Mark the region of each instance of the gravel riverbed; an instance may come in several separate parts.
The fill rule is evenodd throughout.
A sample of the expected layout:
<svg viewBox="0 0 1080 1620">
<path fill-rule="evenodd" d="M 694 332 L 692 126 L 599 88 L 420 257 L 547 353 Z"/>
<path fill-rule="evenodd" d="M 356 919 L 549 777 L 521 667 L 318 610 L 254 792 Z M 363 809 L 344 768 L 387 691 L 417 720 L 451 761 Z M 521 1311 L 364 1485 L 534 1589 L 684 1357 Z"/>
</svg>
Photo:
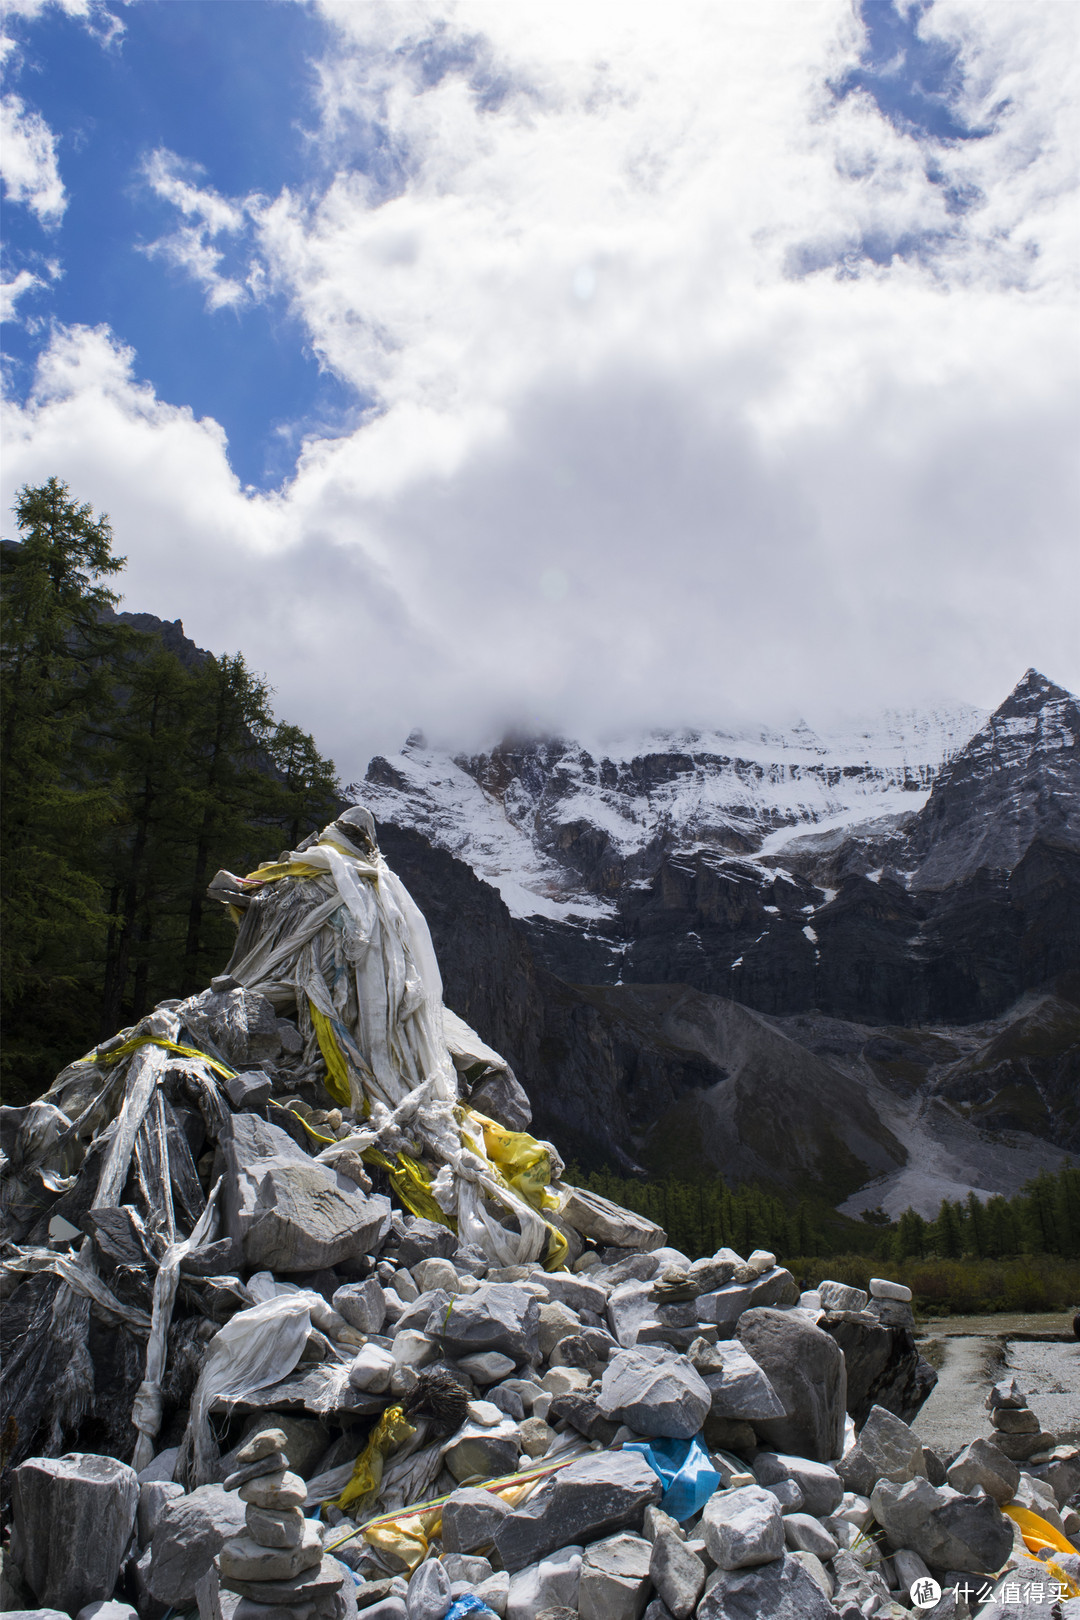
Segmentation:
<svg viewBox="0 0 1080 1620">
<path fill-rule="evenodd" d="M 949 1318 L 923 1323 L 919 1345 L 938 1368 L 939 1382 L 912 1426 L 922 1439 L 942 1456 L 958 1450 L 978 1432 L 990 1432 L 984 1404 L 986 1394 L 993 1381 L 1014 1373 L 1046 1429 L 1056 1433 L 1061 1441 L 1080 1442 L 1080 1343 L 1061 1339 L 1012 1339 L 1009 1334 L 1066 1333 L 1072 1324 L 1065 1316 L 1004 1316 Z"/>
</svg>

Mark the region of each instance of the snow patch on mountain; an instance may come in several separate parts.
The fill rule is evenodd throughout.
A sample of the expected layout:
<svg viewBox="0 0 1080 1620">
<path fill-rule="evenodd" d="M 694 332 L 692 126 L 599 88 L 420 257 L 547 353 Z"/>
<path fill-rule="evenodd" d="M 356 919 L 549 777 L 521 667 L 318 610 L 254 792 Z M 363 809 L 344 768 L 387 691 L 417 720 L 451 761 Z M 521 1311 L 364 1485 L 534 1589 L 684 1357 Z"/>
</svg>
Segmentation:
<svg viewBox="0 0 1080 1620">
<path fill-rule="evenodd" d="M 414 736 L 393 760 L 375 758 L 368 769 L 363 798 L 377 818 L 421 832 L 429 841 L 457 856 L 497 889 L 514 916 L 586 923 L 615 915 L 611 898 L 613 862 L 619 868 L 615 886 L 649 880 L 662 852 L 708 850 L 722 857 L 773 858 L 798 834 L 837 829 L 922 808 L 939 773 L 986 721 L 986 712 L 967 705 L 941 706 L 928 711 L 894 712 L 816 730 L 800 719 L 784 730 L 765 726 L 641 733 L 592 743 L 555 739 L 506 740 L 482 755 L 456 758 Z"/>
</svg>

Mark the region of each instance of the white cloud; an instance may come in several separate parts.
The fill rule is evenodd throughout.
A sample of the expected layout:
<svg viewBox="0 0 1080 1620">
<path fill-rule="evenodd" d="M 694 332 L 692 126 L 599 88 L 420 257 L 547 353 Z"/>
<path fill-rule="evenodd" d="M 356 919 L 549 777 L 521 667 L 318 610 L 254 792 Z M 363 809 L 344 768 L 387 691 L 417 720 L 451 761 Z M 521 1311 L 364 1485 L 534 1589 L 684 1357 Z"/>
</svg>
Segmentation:
<svg viewBox="0 0 1080 1620">
<path fill-rule="evenodd" d="M 274 496 L 246 495 L 229 472 L 221 430 L 153 398 L 108 333 L 58 333 L 26 410 L 8 409 L 9 475 L 17 482 L 57 474 L 114 518 L 131 604 L 183 620 L 203 645 L 240 648 L 276 682 L 281 710 L 313 729 L 350 775 L 416 724 L 462 738 L 512 718 L 587 729 L 907 702 L 944 692 L 989 705 L 1031 664 L 1080 685 L 1075 626 L 1075 211 L 1067 66 L 1075 8 L 941 0 L 922 18 L 961 52 L 963 114 L 993 131 L 976 142 L 921 141 L 889 124 L 866 93 L 836 102 L 827 91 L 859 48 L 859 29 L 843 0 L 810 0 L 759 8 L 684 4 L 677 27 L 656 6 L 323 3 L 336 34 L 321 66 L 321 120 L 306 186 L 269 199 L 227 199 L 169 158 L 154 182 L 193 235 L 174 252 L 213 297 L 255 272 L 288 297 L 323 362 L 375 403 L 355 432 L 307 442 L 294 480 Z M 224 245 L 252 268 L 225 274 Z"/>
<path fill-rule="evenodd" d="M 250 286 L 220 272 L 224 252 L 216 244 L 220 237 L 234 237 L 244 230 L 248 219 L 246 206 L 227 200 L 212 188 L 199 186 L 196 181 L 203 170 L 161 147 L 150 154 L 143 166 L 143 175 L 153 192 L 163 201 L 175 207 L 187 222 L 143 249 L 150 256 L 161 257 L 196 281 L 204 289 L 208 311 L 243 304 L 250 297 Z"/>
<path fill-rule="evenodd" d="M 0 102 L 0 173 L 8 201 L 24 204 L 36 214 L 44 226 L 58 225 L 66 206 L 66 199 L 56 160 L 56 137 L 40 114 L 27 108 L 18 95 L 8 94 Z"/>
<path fill-rule="evenodd" d="M 32 289 L 42 285 L 40 279 L 25 269 L 16 274 L 10 282 L 0 282 L 0 321 L 10 322 L 18 320 L 16 305 L 19 298 Z"/>
</svg>

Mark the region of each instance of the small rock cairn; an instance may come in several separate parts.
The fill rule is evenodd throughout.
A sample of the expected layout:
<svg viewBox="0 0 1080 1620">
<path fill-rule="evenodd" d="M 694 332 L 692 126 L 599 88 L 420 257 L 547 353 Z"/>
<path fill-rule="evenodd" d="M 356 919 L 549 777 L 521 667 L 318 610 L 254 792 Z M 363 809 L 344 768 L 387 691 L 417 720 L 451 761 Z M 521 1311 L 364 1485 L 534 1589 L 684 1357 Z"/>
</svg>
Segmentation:
<svg viewBox="0 0 1080 1620">
<path fill-rule="evenodd" d="M 237 1454 L 238 1468 L 223 1481 L 225 1490 L 236 1490 L 246 1505 L 246 1534 L 232 1537 L 223 1544 L 218 1561 L 220 1584 L 251 1604 L 251 1620 L 260 1620 L 259 1612 L 293 1615 L 298 1620 L 337 1620 L 343 1611 L 339 1595 L 346 1573 L 336 1561 L 324 1557 L 319 1523 L 305 1519 L 303 1509 L 307 1488 L 302 1478 L 288 1471 L 285 1433 L 276 1427 L 256 1433 Z"/>
</svg>

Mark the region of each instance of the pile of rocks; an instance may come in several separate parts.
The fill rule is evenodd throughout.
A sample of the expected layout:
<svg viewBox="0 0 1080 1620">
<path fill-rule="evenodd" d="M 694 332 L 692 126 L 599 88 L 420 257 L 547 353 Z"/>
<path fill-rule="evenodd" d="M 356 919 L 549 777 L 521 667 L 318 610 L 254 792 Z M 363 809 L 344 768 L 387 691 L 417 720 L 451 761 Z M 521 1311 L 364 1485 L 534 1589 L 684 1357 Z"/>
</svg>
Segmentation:
<svg viewBox="0 0 1080 1620">
<path fill-rule="evenodd" d="M 1077 1499 L 1080 1457 L 1044 1431 L 1013 1382 L 991 1393 L 991 1430 L 954 1457 L 936 1458 L 909 1427 L 936 1380 L 915 1346 L 909 1291 L 881 1278 L 866 1293 L 831 1281 L 806 1294 L 770 1252 L 682 1255 L 655 1224 L 563 1180 L 556 1149 L 526 1136 L 528 1100 L 500 1058 L 447 1012 L 439 1085 L 452 1058 L 461 1100 L 438 1099 L 427 1080 L 390 1109 L 358 1043 L 372 985 L 337 1034 L 300 1007 L 276 934 L 244 925 L 245 961 L 278 1000 L 225 976 L 185 1003 L 171 1003 L 63 1073 L 45 1101 L 0 1115 L 8 1173 L 3 1203 L 4 1505 L 12 1520 L 0 1578 L 2 1610 L 92 1620 L 434 1620 L 751 1620 L 896 1620 L 915 1611 L 913 1584 L 982 1585 L 942 1601 L 937 1620 L 963 1620 L 993 1600 L 992 1620 L 1010 1620 L 1011 1581 L 1026 1619 L 1080 1614 Z M 233 879 L 228 894 L 294 931 L 299 973 L 311 974 L 316 925 L 328 931 L 321 966 L 334 978 L 337 948 L 355 947 L 355 919 L 331 927 L 338 902 L 303 863 L 263 905 Z M 372 1083 L 370 1106 L 331 1106 L 329 1061 Z M 1054 1565 L 1033 1561 L 1006 1506 L 1040 1521 Z M 1051 1580 L 1064 1590 L 1040 1610 L 1033 1594 Z"/>
<path fill-rule="evenodd" d="M 304 1409 L 306 1378 L 326 1376 L 326 1362 L 241 1404 L 241 1442 L 218 1462 L 219 1482 L 187 1491 L 171 1478 L 180 1454 L 170 1447 L 138 1479 L 124 1464 L 93 1456 L 28 1461 L 14 1471 L 15 1560 L 38 1598 L 76 1615 L 89 1578 L 128 1593 L 141 1620 L 197 1611 L 202 1620 L 342 1620 L 358 1611 L 369 1620 L 442 1620 L 473 1615 L 504 1620 L 722 1620 L 948 1616 L 1012 1614 L 1000 1595 L 1015 1586 L 1024 1617 L 1080 1614 L 1080 1598 L 1052 1596 L 1080 1579 L 1080 1553 L 1054 1552 L 1055 1571 L 1031 1559 L 1005 1504 L 1024 1508 L 1077 1544 L 1080 1454 L 1054 1442 L 1016 1462 L 1001 1444 L 1021 1413 L 1024 1435 L 1042 1433 L 1014 1379 L 995 1386 L 988 1399 L 993 1435 L 977 1437 L 954 1458 L 936 1458 L 911 1429 L 910 1389 L 930 1387 L 905 1321 L 885 1322 L 874 1301 L 910 1310 L 899 1285 L 876 1281 L 870 1298 L 832 1283 L 799 1297 L 789 1274 L 762 1251 L 744 1260 L 729 1250 L 695 1262 L 662 1244 L 649 1251 L 589 1245 L 571 1271 L 497 1267 L 459 1249 L 447 1227 L 395 1215 L 364 1279 L 326 1278 L 322 1335 L 337 1343 L 341 1401 L 331 1420 Z M 391 1404 L 407 1412 L 409 1437 L 388 1455 L 379 1489 L 344 1511 L 332 1504 L 347 1485 L 369 1429 Z M 936 1611 L 914 1609 L 911 1588 L 929 1578 L 945 1590 Z M 78 1548 L 53 1533 L 57 1521 L 78 1526 Z M 390 1513 L 390 1534 L 354 1533 Z M 857 1429 L 849 1412 L 871 1403 Z M 1052 1593 L 1041 1611 L 1032 1593 Z"/>
</svg>

